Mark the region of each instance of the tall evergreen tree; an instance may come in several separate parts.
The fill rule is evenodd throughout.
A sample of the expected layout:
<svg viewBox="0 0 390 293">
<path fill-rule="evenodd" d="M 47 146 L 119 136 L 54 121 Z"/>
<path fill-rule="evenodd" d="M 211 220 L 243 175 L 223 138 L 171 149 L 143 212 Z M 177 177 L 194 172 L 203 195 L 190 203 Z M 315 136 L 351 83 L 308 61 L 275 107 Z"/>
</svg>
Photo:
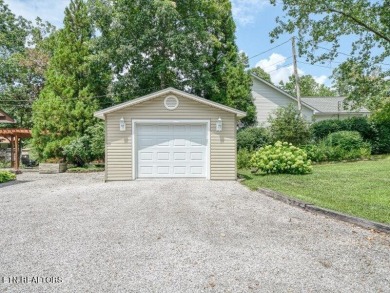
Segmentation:
<svg viewBox="0 0 390 293">
<path fill-rule="evenodd" d="M 250 80 L 245 72 L 245 63 L 239 54 L 235 41 L 235 26 L 232 16 L 230 0 L 180 0 L 176 1 L 162 0 L 119 0 L 115 1 L 103 0 L 90 0 L 91 8 L 97 25 L 101 31 L 102 36 L 100 45 L 111 61 L 115 76 L 113 91 L 118 98 L 118 102 L 134 98 L 170 86 L 249 112 L 246 122 L 250 123 L 255 120 L 254 109 L 250 93 Z"/>
<path fill-rule="evenodd" d="M 65 9 L 64 27 L 56 36 L 53 55 L 46 73 L 46 84 L 38 99 L 33 106 L 33 143 L 41 159 L 57 157 L 62 157 L 62 149 L 72 140 L 84 135 L 87 128 L 97 122 L 93 116 L 94 111 L 99 108 L 99 101 L 96 97 L 103 94 L 110 80 L 106 72 L 93 57 L 94 52 L 92 44 L 93 34 L 93 28 L 90 22 L 86 4 L 81 0 L 72 0 L 69 6 Z"/>
</svg>

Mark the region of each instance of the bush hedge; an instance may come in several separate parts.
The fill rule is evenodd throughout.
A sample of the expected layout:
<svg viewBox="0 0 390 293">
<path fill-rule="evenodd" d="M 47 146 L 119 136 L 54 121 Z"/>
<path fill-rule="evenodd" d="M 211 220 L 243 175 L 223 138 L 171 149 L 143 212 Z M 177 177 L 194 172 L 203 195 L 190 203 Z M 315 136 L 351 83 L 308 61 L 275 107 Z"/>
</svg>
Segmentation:
<svg viewBox="0 0 390 293">
<path fill-rule="evenodd" d="M 324 138 L 330 134 L 335 132 L 342 131 L 355 131 L 359 132 L 364 140 L 368 141 L 372 141 L 376 138 L 377 134 L 376 129 L 374 124 L 365 117 L 354 117 L 347 119 L 343 120 L 339 120 L 333 119 L 325 120 L 313 123 L 310 128 L 314 140 L 318 141 Z"/>
<path fill-rule="evenodd" d="M 372 153 L 375 154 L 385 154 L 390 153 L 390 121 L 375 121 L 373 122 L 375 129 L 376 133 L 376 137 L 371 141 L 370 142 L 372 146 Z"/>
<path fill-rule="evenodd" d="M 250 150 L 255 150 L 261 147 L 270 143 L 270 138 L 268 132 L 265 128 L 261 127 L 250 127 L 238 131 L 237 136 L 237 149 L 239 150 L 243 149 Z"/>
<path fill-rule="evenodd" d="M 250 167 L 250 161 L 253 153 L 250 151 L 244 148 L 237 151 L 237 168 L 240 169 L 249 169 Z"/>
<path fill-rule="evenodd" d="M 371 147 L 369 143 L 363 141 L 362 137 L 359 132 L 353 131 L 337 131 L 339 132 L 330 133 L 326 138 L 321 141 L 311 145 L 305 147 L 308 156 L 312 161 L 317 162 L 332 161 L 351 160 L 369 158 L 371 153 Z"/>
<path fill-rule="evenodd" d="M 362 137 L 359 132 L 355 131 L 339 131 L 329 134 L 324 140 L 326 145 L 332 147 L 339 147 L 344 150 L 348 151 L 361 148 L 363 146 L 364 142 Z"/>
<path fill-rule="evenodd" d="M 3 183 L 14 180 L 16 179 L 16 175 L 13 173 L 9 171 L 0 171 L 0 183 Z"/>
</svg>

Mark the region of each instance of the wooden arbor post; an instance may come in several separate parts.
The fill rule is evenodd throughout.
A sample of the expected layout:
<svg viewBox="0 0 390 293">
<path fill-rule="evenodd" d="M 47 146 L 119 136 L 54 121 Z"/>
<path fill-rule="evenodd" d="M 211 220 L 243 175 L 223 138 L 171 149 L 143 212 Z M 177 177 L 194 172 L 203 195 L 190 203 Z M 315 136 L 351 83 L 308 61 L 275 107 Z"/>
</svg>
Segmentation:
<svg viewBox="0 0 390 293">
<path fill-rule="evenodd" d="M 9 128 L 7 129 L 0 129 L 0 136 L 5 137 L 10 141 L 11 145 L 11 165 L 14 169 L 18 170 L 20 166 L 19 155 L 19 140 L 23 138 L 30 138 L 31 136 L 31 130 L 27 129 Z"/>
</svg>

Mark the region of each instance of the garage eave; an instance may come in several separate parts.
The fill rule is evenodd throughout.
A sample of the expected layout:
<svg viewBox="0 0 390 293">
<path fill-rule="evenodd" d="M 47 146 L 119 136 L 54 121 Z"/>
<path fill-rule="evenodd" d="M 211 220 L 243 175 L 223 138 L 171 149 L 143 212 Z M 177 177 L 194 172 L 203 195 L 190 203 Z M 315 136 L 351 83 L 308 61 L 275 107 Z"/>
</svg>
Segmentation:
<svg viewBox="0 0 390 293">
<path fill-rule="evenodd" d="M 152 93 L 148 95 L 138 98 L 98 111 L 94 113 L 94 117 L 105 120 L 105 115 L 122 109 L 128 107 L 156 98 L 162 95 L 169 94 L 174 94 L 208 105 L 231 113 L 236 114 L 238 118 L 242 118 L 246 116 L 246 112 L 241 111 L 218 103 L 209 100 L 172 88 L 168 88 L 166 89 Z"/>
</svg>

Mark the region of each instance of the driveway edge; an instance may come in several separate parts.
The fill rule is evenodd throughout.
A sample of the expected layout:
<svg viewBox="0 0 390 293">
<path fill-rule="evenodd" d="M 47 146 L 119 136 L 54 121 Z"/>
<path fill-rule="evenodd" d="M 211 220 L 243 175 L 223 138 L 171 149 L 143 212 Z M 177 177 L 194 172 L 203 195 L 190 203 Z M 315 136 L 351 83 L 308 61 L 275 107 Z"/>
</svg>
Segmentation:
<svg viewBox="0 0 390 293">
<path fill-rule="evenodd" d="M 300 200 L 294 199 L 283 194 L 276 192 L 272 190 L 260 188 L 257 191 L 267 196 L 283 202 L 289 204 L 289 205 L 298 207 L 305 210 L 313 212 L 322 214 L 336 219 L 356 225 L 363 228 L 383 232 L 390 234 L 390 226 L 380 223 L 348 215 L 316 206 L 312 204 L 307 203 Z"/>
</svg>

